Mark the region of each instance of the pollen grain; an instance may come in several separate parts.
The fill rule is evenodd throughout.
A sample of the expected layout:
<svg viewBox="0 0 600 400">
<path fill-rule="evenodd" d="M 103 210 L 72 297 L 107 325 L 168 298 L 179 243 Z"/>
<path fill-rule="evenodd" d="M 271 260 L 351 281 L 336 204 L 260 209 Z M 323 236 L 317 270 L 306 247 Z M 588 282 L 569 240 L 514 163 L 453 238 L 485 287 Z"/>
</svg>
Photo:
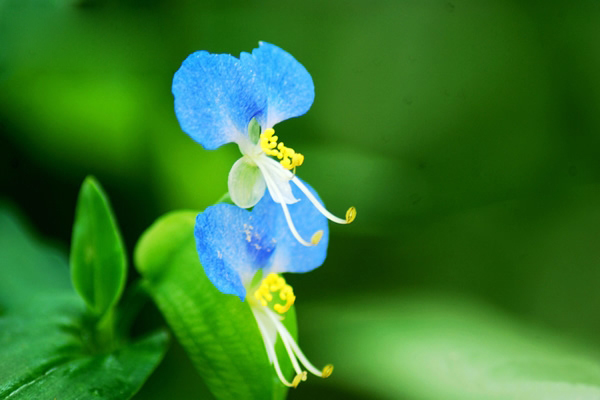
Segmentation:
<svg viewBox="0 0 600 400">
<path fill-rule="evenodd" d="M 277 157 L 280 161 L 280 163 L 285 169 L 290 170 L 294 169 L 302 164 L 304 160 L 304 156 L 300 153 L 296 153 L 293 149 L 285 146 L 283 142 L 277 142 L 278 136 L 274 135 L 275 131 L 271 127 L 260 134 L 260 144 L 262 149 L 267 155 Z"/>
<path fill-rule="evenodd" d="M 274 304 L 273 309 L 280 314 L 286 313 L 294 303 L 296 298 L 294 294 L 291 286 L 286 283 L 285 279 L 277 274 L 271 273 L 263 280 L 259 288 L 255 291 L 254 295 L 255 299 L 259 301 L 262 306 L 266 307 L 273 299 L 272 293 L 279 292 L 279 299 L 285 302 L 285 304 Z"/>
</svg>

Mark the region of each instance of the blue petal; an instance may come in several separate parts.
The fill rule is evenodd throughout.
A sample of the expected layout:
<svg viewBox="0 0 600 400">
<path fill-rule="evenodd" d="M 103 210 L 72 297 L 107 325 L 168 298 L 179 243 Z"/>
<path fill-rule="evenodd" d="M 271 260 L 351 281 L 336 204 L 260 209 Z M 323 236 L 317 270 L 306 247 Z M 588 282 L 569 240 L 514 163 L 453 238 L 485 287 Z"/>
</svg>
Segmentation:
<svg viewBox="0 0 600 400">
<path fill-rule="evenodd" d="M 243 300 L 246 294 L 244 283 L 248 283 L 258 269 L 267 266 L 273 254 L 274 247 L 269 234 L 269 222 L 253 216 L 251 212 L 229 204 L 218 204 L 209 207 L 197 216 L 195 230 L 195 239 L 200 260 L 210 281 L 223 293 L 237 295 Z M 269 217 L 263 214 L 262 218 Z"/>
<path fill-rule="evenodd" d="M 252 55 L 242 54 L 242 60 L 253 58 L 256 64 L 257 71 L 266 87 L 268 108 L 265 112 L 256 117 L 263 129 L 274 127 L 277 123 L 287 119 L 305 114 L 310 108 L 314 100 L 314 85 L 311 77 L 307 70 L 290 54 L 276 46 L 265 42 L 259 42 L 259 48 L 252 50 Z"/>
<path fill-rule="evenodd" d="M 206 149 L 211 150 L 230 142 L 238 142 L 247 137 L 247 127 L 250 120 L 256 115 L 265 111 L 267 99 L 264 84 L 257 78 L 254 60 L 247 57 L 239 59 L 227 54 L 211 54 L 205 51 L 200 51 L 192 54 L 186 59 L 174 76 L 172 89 L 175 99 L 175 112 L 183 130 Z"/>
<path fill-rule="evenodd" d="M 290 212 L 300 234 L 309 239 L 317 230 L 323 230 L 323 237 L 317 246 L 307 247 L 297 242 L 289 230 L 280 205 L 273 202 L 270 196 L 264 196 L 251 212 L 229 204 L 220 204 L 209 207 L 197 217 L 195 231 L 196 244 L 200 260 L 209 279 L 222 293 L 238 295 L 243 301 L 247 293 L 244 285 L 249 283 L 257 269 L 264 269 L 265 273 L 274 272 L 306 272 L 318 267 L 325 261 L 328 241 L 328 223 L 326 218 L 319 213 L 301 191 L 294 186 L 294 194 L 300 201 L 289 206 Z M 306 186 L 318 197 L 312 188 Z"/>
</svg>

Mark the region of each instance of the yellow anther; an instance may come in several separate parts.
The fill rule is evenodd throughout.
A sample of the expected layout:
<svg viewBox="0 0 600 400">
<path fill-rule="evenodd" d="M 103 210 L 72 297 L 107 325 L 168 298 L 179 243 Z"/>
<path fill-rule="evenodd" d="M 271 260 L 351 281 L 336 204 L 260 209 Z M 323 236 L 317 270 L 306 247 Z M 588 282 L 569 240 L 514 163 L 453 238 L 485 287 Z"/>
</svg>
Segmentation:
<svg viewBox="0 0 600 400">
<path fill-rule="evenodd" d="M 265 282 L 264 280 L 266 290 L 273 292 L 277 291 L 283 288 L 286 284 L 284 279 L 283 278 L 276 274 L 269 274 L 265 280 Z M 271 296 L 270 293 L 269 296 Z"/>
<path fill-rule="evenodd" d="M 268 287 L 261 286 L 255 293 L 254 296 L 263 306 L 267 306 L 268 302 L 269 302 L 273 299 L 272 295 L 268 289 Z"/>
<path fill-rule="evenodd" d="M 290 296 L 294 296 L 292 288 L 288 285 L 287 285 L 280 291 L 280 295 L 279 295 L 281 300 L 285 300 Z"/>
<path fill-rule="evenodd" d="M 323 236 L 323 230 L 318 230 L 320 231 L 315 232 L 311 238 L 311 243 L 312 245 L 316 245 L 319 243 Z"/>
<path fill-rule="evenodd" d="M 307 373 L 306 371 L 302 371 L 304 372 L 300 374 L 297 374 L 294 378 L 292 382 L 291 387 L 295 388 L 299 385 L 301 381 L 305 381 L 306 379 Z"/>
<path fill-rule="evenodd" d="M 279 291 L 279 299 L 286 302 L 284 304 L 276 304 L 272 307 L 277 313 L 284 314 L 289 310 L 294 303 L 296 298 L 290 285 L 286 284 L 285 279 L 278 275 L 273 273 L 271 273 L 263 280 L 259 288 L 255 291 L 254 295 L 255 299 L 259 301 L 262 306 L 266 307 L 273 299 L 272 293 Z"/>
<path fill-rule="evenodd" d="M 280 152 L 274 149 L 277 145 L 278 136 L 274 136 L 274 129 L 266 129 L 260 136 L 260 143 L 261 147 L 266 154 L 272 156 L 277 156 Z"/>
<path fill-rule="evenodd" d="M 302 165 L 303 161 L 304 161 L 304 157 L 302 154 L 298 153 L 295 153 L 293 157 L 292 163 L 298 166 Z"/>
<path fill-rule="evenodd" d="M 349 223 L 353 222 L 356 217 L 357 212 L 355 207 L 351 207 L 347 210 L 345 218 L 346 219 L 346 223 Z"/>
<path fill-rule="evenodd" d="M 302 371 L 302 373 L 296 375 L 299 376 L 300 376 L 302 381 L 306 381 L 307 379 L 307 371 Z"/>
<path fill-rule="evenodd" d="M 332 373 L 334 368 L 332 364 L 327 364 L 323 369 L 321 375 L 322 378 L 326 378 L 330 376 Z"/>
<path fill-rule="evenodd" d="M 267 155 L 277 157 L 284 168 L 291 170 L 301 165 L 304 161 L 304 157 L 301 153 L 296 153 L 293 149 L 285 146 L 283 142 L 277 143 L 278 137 L 274 135 L 275 131 L 271 128 L 264 131 L 260 136 L 260 144 L 262 149 Z"/>
<path fill-rule="evenodd" d="M 285 305 L 277 304 L 273 305 L 274 310 L 281 314 L 283 314 L 289 310 L 295 301 L 295 296 L 290 285 L 286 285 L 280 293 L 280 299 L 286 301 Z"/>
<path fill-rule="evenodd" d="M 292 163 L 291 160 L 290 160 L 286 158 L 286 159 L 281 160 L 280 163 L 285 169 L 291 170 L 294 167 L 291 167 Z"/>
</svg>

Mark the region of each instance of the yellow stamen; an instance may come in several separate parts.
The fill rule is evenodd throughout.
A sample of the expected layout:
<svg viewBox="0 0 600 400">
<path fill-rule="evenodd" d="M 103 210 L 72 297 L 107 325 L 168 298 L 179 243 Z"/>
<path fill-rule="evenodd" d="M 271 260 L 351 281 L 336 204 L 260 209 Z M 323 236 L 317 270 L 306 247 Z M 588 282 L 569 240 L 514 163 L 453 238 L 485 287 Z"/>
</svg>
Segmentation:
<svg viewBox="0 0 600 400">
<path fill-rule="evenodd" d="M 299 385 L 301 381 L 306 381 L 307 377 L 307 373 L 308 372 L 304 371 L 300 374 L 297 374 L 294 378 L 292 382 L 292 387 L 295 388 Z"/>
<path fill-rule="evenodd" d="M 270 127 L 260 134 L 260 144 L 262 149 L 267 155 L 277 157 L 280 161 L 281 165 L 288 170 L 291 170 L 301 165 L 304 161 L 304 157 L 301 153 L 296 153 L 293 149 L 285 146 L 283 142 L 277 143 L 278 137 L 274 135 L 275 131 Z"/>
<path fill-rule="evenodd" d="M 357 213 L 355 207 L 351 207 L 347 210 L 345 218 L 346 219 L 346 223 L 348 223 L 348 224 L 354 221 L 355 218 Z"/>
<path fill-rule="evenodd" d="M 323 230 L 318 230 L 320 231 L 315 232 L 311 238 L 311 243 L 312 245 L 316 245 L 319 243 L 323 236 Z"/>
<path fill-rule="evenodd" d="M 281 314 L 286 313 L 294 303 L 296 298 L 290 285 L 286 284 L 285 279 L 276 274 L 271 273 L 263 280 L 259 288 L 255 291 L 254 295 L 255 299 L 259 301 L 262 306 L 266 307 L 273 299 L 272 293 L 279 291 L 279 296 L 280 300 L 285 301 L 285 304 L 276 303 L 273 307 L 274 310 Z"/>
<path fill-rule="evenodd" d="M 330 376 L 332 373 L 334 368 L 332 364 L 327 364 L 323 369 L 321 375 L 322 378 L 326 378 Z"/>
</svg>

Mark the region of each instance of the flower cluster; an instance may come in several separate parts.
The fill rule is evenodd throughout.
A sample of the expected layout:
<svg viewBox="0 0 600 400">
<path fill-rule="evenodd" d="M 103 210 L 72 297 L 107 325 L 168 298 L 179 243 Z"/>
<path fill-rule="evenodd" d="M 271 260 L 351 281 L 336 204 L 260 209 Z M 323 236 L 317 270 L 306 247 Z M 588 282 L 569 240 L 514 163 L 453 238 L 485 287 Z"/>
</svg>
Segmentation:
<svg viewBox="0 0 600 400">
<path fill-rule="evenodd" d="M 275 134 L 274 125 L 286 119 L 302 115 L 308 111 L 314 99 L 314 88 L 311 76 L 302 65 L 286 52 L 271 44 L 261 42 L 258 48 L 237 58 L 227 54 L 212 54 L 202 50 L 191 54 L 176 73 L 173 82 L 176 115 L 183 130 L 206 149 L 212 150 L 231 142 L 236 142 L 243 156 L 233 164 L 228 179 L 229 195 L 235 205 L 221 203 L 210 207 L 198 215 L 195 228 L 195 237 L 200 260 L 210 281 L 223 293 L 238 296 L 249 304 L 263 338 L 268 358 L 283 384 L 294 387 L 307 378 L 307 370 L 318 376 L 328 377 L 334 369 L 331 364 L 320 370 L 310 363 L 281 321 L 296 299 L 292 288 L 280 274 L 288 272 L 308 272 L 322 265 L 326 256 L 328 241 L 328 220 L 343 224 L 351 223 L 357 214 L 354 207 L 348 208 L 345 218 L 336 217 L 325 208 L 316 192 L 296 175 L 296 169 L 304 163 L 304 156 L 284 144 Z M 291 382 L 282 373 L 275 350 L 277 336 L 283 343 L 296 372 Z"/>
</svg>

